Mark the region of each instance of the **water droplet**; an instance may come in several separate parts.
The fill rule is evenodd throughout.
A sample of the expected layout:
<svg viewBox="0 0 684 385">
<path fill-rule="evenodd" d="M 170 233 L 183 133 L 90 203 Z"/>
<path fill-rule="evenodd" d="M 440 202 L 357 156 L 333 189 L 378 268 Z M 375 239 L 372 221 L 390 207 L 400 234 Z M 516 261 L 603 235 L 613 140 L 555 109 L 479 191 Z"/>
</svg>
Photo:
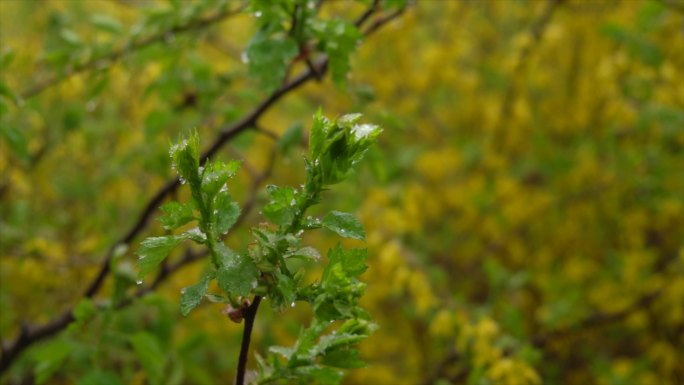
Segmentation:
<svg viewBox="0 0 684 385">
<path fill-rule="evenodd" d="M 297 201 L 293 198 L 290 203 L 291 206 L 295 206 L 296 202 Z"/>
<path fill-rule="evenodd" d="M 292 302 L 290 305 L 290 307 L 294 308 L 295 306 L 295 302 Z"/>
<path fill-rule="evenodd" d="M 359 124 L 361 125 L 356 125 L 352 128 L 353 134 L 354 132 L 356 140 L 362 139 L 368 136 L 372 133 L 377 130 L 377 126 L 376 125 L 368 124 Z"/>
<path fill-rule="evenodd" d="M 143 280 L 141 279 L 137 279 L 136 282 L 137 285 L 141 285 L 143 282 Z"/>
<path fill-rule="evenodd" d="M 258 12 L 255 12 L 254 16 L 258 18 L 260 18 L 262 16 L 262 12 L 260 11 L 256 11 Z"/>
<path fill-rule="evenodd" d="M 346 234 L 346 230 L 344 229 L 340 229 L 340 232 L 344 234 L 345 232 Z"/>
</svg>

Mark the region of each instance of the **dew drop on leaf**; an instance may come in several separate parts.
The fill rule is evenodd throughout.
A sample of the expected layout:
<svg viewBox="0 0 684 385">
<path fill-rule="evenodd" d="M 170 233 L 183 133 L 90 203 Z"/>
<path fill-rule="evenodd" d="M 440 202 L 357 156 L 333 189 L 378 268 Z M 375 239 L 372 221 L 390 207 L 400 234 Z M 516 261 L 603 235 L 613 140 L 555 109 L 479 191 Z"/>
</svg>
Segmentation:
<svg viewBox="0 0 684 385">
<path fill-rule="evenodd" d="M 141 285 L 143 282 L 143 280 L 141 279 L 137 279 L 136 282 L 137 285 Z"/>
</svg>

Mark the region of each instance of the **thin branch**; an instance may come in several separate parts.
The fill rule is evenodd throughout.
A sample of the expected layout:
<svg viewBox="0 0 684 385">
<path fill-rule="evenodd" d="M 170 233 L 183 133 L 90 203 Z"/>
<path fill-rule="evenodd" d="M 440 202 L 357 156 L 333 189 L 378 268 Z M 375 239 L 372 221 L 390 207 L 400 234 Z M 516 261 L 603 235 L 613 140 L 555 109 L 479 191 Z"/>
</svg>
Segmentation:
<svg viewBox="0 0 684 385">
<path fill-rule="evenodd" d="M 238 364 L 235 383 L 237 385 L 244 385 L 244 381 L 251 337 L 254 322 L 262 297 L 257 295 L 248 307 L 244 317 L 245 321 L 240 351 Z"/>
<path fill-rule="evenodd" d="M 254 127 L 255 132 L 259 133 L 263 135 L 272 139 L 277 142 L 280 139 L 278 135 L 271 131 L 263 128 L 263 127 L 256 125 Z"/>
<path fill-rule="evenodd" d="M 356 27 L 359 27 L 363 25 L 379 8 L 380 0 L 374 0 L 372 5 L 357 19 L 355 23 L 354 23 Z"/>
<path fill-rule="evenodd" d="M 402 7 L 373 21 L 363 33 L 366 37 L 372 34 L 380 28 L 386 24 L 402 15 L 407 9 L 407 7 Z M 359 24 L 359 28 L 360 26 L 363 24 Z"/>
<path fill-rule="evenodd" d="M 258 119 L 277 101 L 285 95 L 301 86 L 309 80 L 317 78 L 315 72 L 308 68 L 297 77 L 274 92 L 248 114 L 234 124 L 221 126 L 219 134 L 212 144 L 201 156 L 202 164 L 216 153 L 228 142 L 242 132 L 257 125 Z M 100 269 L 84 293 L 84 298 L 92 298 L 98 293 L 110 271 L 110 263 L 114 255 L 115 250 L 121 245 L 130 245 L 135 238 L 144 230 L 152 215 L 167 196 L 177 190 L 180 185 L 179 181 L 176 177 L 162 186 L 146 205 L 135 223 L 123 237 L 112 245 L 100 265 Z M 23 327 L 17 337 L 9 343 L 0 342 L 0 350 L 3 354 L 0 358 L 0 374 L 4 373 L 19 355 L 30 346 L 59 332 L 68 326 L 74 320 L 73 309 L 68 309 L 56 317 L 41 325 Z M 149 288 L 142 288 L 137 292 L 136 296 L 144 295 L 155 288 L 171 274 L 192 261 L 199 259 L 196 255 L 189 252 L 187 258 L 174 265 L 170 265 L 166 271 L 160 274 Z M 399 15 L 395 12 L 394 14 L 375 21 L 366 33 L 368 35 L 387 22 Z M 328 58 L 324 56 L 315 63 L 315 70 L 320 74 L 327 72 Z M 357 25 L 362 26 L 367 18 L 362 17 L 356 21 Z M 62 79 L 53 81 L 50 85 L 58 83 Z M 184 30 L 197 27 L 184 26 Z M 35 93 L 42 91 L 47 84 Z M 248 201 L 250 207 L 255 203 Z M 119 53 L 117 58 L 126 52 Z"/>
<path fill-rule="evenodd" d="M 23 91 L 20 95 L 22 99 L 28 99 L 40 93 L 46 89 L 62 82 L 78 74 L 92 70 L 104 68 L 121 59 L 126 55 L 132 52 L 163 41 L 170 35 L 184 33 L 205 28 L 222 21 L 229 17 L 240 13 L 244 9 L 244 5 L 234 10 L 223 10 L 213 15 L 202 18 L 194 19 L 184 24 L 174 26 L 164 31 L 152 35 L 141 40 L 130 43 L 103 56 L 95 57 L 73 67 L 60 76 L 55 74 L 37 83 Z"/>
</svg>

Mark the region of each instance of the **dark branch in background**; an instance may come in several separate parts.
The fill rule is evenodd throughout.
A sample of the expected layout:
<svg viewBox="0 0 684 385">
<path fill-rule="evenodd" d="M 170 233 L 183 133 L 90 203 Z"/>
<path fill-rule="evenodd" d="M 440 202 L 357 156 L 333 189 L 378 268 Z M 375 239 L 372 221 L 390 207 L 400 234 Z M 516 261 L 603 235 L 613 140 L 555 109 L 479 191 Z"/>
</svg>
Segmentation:
<svg viewBox="0 0 684 385">
<path fill-rule="evenodd" d="M 293 80 L 284 85 L 273 93 L 253 110 L 241 119 L 233 124 L 223 126 L 218 136 L 207 150 L 201 156 L 202 163 L 219 151 L 225 144 L 240 133 L 256 126 L 259 118 L 279 99 L 308 81 L 316 78 L 317 74 L 323 74 L 327 71 L 328 58 L 324 56 L 315 63 L 315 71 L 308 69 Z M 116 249 L 123 245 L 130 245 L 135 238 L 145 229 L 150 218 L 167 196 L 177 190 L 180 185 L 179 180 L 176 178 L 165 183 L 148 202 L 134 224 L 122 238 L 111 246 L 101 263 L 99 271 L 84 293 L 84 298 L 92 298 L 98 293 L 110 271 L 110 264 Z M 9 343 L 1 342 L 0 347 L 2 354 L 0 358 L 0 374 L 4 373 L 21 353 L 35 343 L 54 335 L 64 329 L 74 320 L 73 309 L 68 309 L 53 319 L 41 325 L 34 326 L 24 325 L 15 339 Z M 149 289 L 140 289 L 135 296 L 141 296 L 152 290 L 170 274 L 176 270 L 201 257 L 189 251 L 185 258 L 175 265 L 170 265 L 158 276 Z M 402 13 L 398 11 L 378 18 L 366 32 L 367 36 Z M 77 73 L 74 70 L 64 78 L 55 78 L 41 87 L 34 86 L 35 91 L 30 95 L 34 95 L 51 85 L 59 82 Z M 88 66 L 82 65 L 77 72 L 83 72 L 96 67 L 95 60 Z M 183 27 L 182 31 L 198 27 L 196 22 Z M 123 50 L 113 58 L 117 59 L 128 51 Z M 365 12 L 362 17 L 364 21 L 370 18 Z M 251 207 L 255 202 L 247 202 Z M 360 18 L 356 23 L 360 26 L 363 22 L 359 23 Z M 154 43 L 148 41 L 147 45 Z M 140 42 L 136 47 L 140 48 Z"/>
<path fill-rule="evenodd" d="M 95 69 L 99 69 L 121 59 L 126 55 L 132 52 L 163 41 L 171 34 L 176 34 L 203 29 L 212 25 L 220 22 L 231 16 L 239 13 L 244 9 L 244 5 L 234 10 L 224 10 L 210 16 L 191 20 L 184 24 L 174 26 L 164 31 L 152 35 L 141 40 L 132 42 L 103 56 L 92 58 L 83 63 L 74 66 L 61 75 L 54 74 L 23 91 L 20 95 L 23 99 L 31 98 L 46 89 L 62 82 L 77 74 Z"/>
</svg>

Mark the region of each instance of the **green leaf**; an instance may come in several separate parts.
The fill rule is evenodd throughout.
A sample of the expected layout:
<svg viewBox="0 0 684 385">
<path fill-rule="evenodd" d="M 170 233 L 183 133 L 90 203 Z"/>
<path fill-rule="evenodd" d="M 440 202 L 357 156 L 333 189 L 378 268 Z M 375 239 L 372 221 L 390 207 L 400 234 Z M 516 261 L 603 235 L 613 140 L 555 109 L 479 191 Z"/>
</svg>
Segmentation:
<svg viewBox="0 0 684 385">
<path fill-rule="evenodd" d="M 277 301 L 276 306 L 279 307 L 284 307 L 289 306 L 294 307 L 295 301 L 297 299 L 297 295 L 296 291 L 297 287 L 295 280 L 284 274 L 277 272 L 277 288 L 278 298 L 274 298 L 274 301 Z"/>
<path fill-rule="evenodd" d="M 359 351 L 355 349 L 343 348 L 345 349 L 332 349 L 324 353 L 321 363 L 328 366 L 347 369 L 358 368 L 362 368 L 366 366 L 366 364 L 360 357 Z"/>
<path fill-rule="evenodd" d="M 192 240 L 200 244 L 205 244 L 207 241 L 207 237 L 205 233 L 198 227 L 195 227 L 181 234 L 181 236 Z"/>
<path fill-rule="evenodd" d="M 295 190 L 291 187 L 279 187 L 271 184 L 267 189 L 271 196 L 271 201 L 263 208 L 263 213 L 268 219 L 281 226 L 291 223 L 295 216 L 297 201 L 295 197 Z"/>
<path fill-rule="evenodd" d="M 187 138 L 182 140 L 177 144 L 172 146 L 170 152 L 174 166 L 177 170 L 180 176 L 181 183 L 189 183 L 194 191 L 200 189 L 201 182 L 198 170 L 199 166 L 199 139 L 198 135 L 195 131 Z"/>
<path fill-rule="evenodd" d="M 362 225 L 352 214 L 336 211 L 332 211 L 327 215 L 325 216 L 322 222 L 322 226 L 334 232 L 343 237 L 364 240 L 365 238 L 365 232 Z"/>
<path fill-rule="evenodd" d="M 314 117 L 313 125 L 310 132 L 309 143 L 310 155 L 311 159 L 315 161 L 317 159 L 322 155 L 322 150 L 325 143 L 326 134 L 329 129 L 330 122 L 327 118 L 323 116 L 320 107 Z"/>
<path fill-rule="evenodd" d="M 319 37 L 322 41 L 325 50 L 328 54 L 332 79 L 340 87 L 346 87 L 347 77 L 350 69 L 349 58 L 354 51 L 362 36 L 356 27 L 352 23 L 336 19 L 334 19 L 326 22 L 323 28 L 319 29 Z"/>
<path fill-rule="evenodd" d="M 343 333 L 361 335 L 369 336 L 377 330 L 378 326 L 374 323 L 364 319 L 357 318 L 348 320 L 338 329 L 338 333 Z"/>
<path fill-rule="evenodd" d="M 357 248 L 344 251 L 338 243 L 337 252 L 331 254 L 340 254 L 341 252 L 342 258 L 341 263 L 346 274 L 350 276 L 356 277 L 360 275 L 367 270 L 367 266 L 364 261 L 367 259 L 367 249 Z"/>
<path fill-rule="evenodd" d="M 184 204 L 174 201 L 165 203 L 160 209 L 165 213 L 157 219 L 162 223 L 162 227 L 167 230 L 174 230 L 186 224 L 195 219 L 196 219 L 193 214 L 193 204 L 190 202 Z"/>
<path fill-rule="evenodd" d="M 289 149 L 297 146 L 300 142 L 302 137 L 303 129 L 303 125 L 300 123 L 295 123 L 287 129 L 285 133 L 280 137 L 277 144 L 280 152 L 284 154 L 288 152 Z"/>
<path fill-rule="evenodd" d="M 320 260 L 321 256 L 318 250 L 312 247 L 304 247 L 297 250 L 287 255 L 287 258 L 299 258 L 303 259 L 316 261 Z"/>
<path fill-rule="evenodd" d="M 321 116 L 320 112 L 316 115 L 310 135 L 310 155 L 311 159 L 307 164 L 308 177 L 312 182 L 324 185 L 332 185 L 345 179 L 352 167 L 362 159 L 366 151 L 375 141 L 381 130 L 378 126 L 367 124 L 355 124 L 360 118 L 359 114 L 348 114 L 335 121 L 331 121 Z"/>
<path fill-rule="evenodd" d="M 361 119 L 362 115 L 361 113 L 350 113 L 344 115 L 337 120 L 337 123 L 341 126 L 347 128 L 351 128 L 355 124 Z"/>
<path fill-rule="evenodd" d="M 251 77 L 255 78 L 266 91 L 270 92 L 278 88 L 282 83 L 286 73 L 287 67 L 292 59 L 298 54 L 298 49 L 297 44 L 292 38 L 288 37 L 281 39 L 266 36 L 264 33 L 258 33 L 250 42 L 246 50 L 246 56 L 249 66 L 249 73 Z"/>
<path fill-rule="evenodd" d="M 217 273 L 217 280 L 220 288 L 226 292 L 236 296 L 248 296 L 257 285 L 257 280 L 259 272 L 253 261 L 249 256 L 237 254 L 228 249 L 223 243 L 218 243 L 217 248 L 220 255 L 220 267 Z"/>
<path fill-rule="evenodd" d="M 166 365 L 166 361 L 167 353 L 163 351 L 157 339 L 155 336 L 146 332 L 139 332 L 130 337 L 130 342 L 148 377 L 149 383 L 153 385 L 161 384 L 164 376 L 164 369 Z"/>
<path fill-rule="evenodd" d="M 340 383 L 344 374 L 340 371 L 329 367 L 320 366 L 319 364 L 314 366 L 306 366 L 300 367 L 295 370 L 295 373 L 300 376 L 305 376 L 311 378 L 317 382 L 323 385 L 336 385 Z"/>
<path fill-rule="evenodd" d="M 276 353 L 282 356 L 288 360 L 290 360 L 295 350 L 294 348 L 290 348 L 281 346 L 272 346 L 268 348 L 270 352 Z"/>
<path fill-rule="evenodd" d="M 94 14 L 91 18 L 92 24 L 101 29 L 105 31 L 109 32 L 113 34 L 120 34 L 123 30 L 122 24 L 120 22 L 109 15 L 105 14 Z"/>
<path fill-rule="evenodd" d="M 322 353 L 328 350 L 337 349 L 347 347 L 358 343 L 368 337 L 365 335 L 361 335 L 346 333 L 341 333 L 337 332 L 335 333 L 326 335 L 321 338 L 319 343 L 317 347 Z"/>
<path fill-rule="evenodd" d="M 204 276 L 201 281 L 196 284 L 182 289 L 181 292 L 180 306 L 181 312 L 186 317 L 190 312 L 192 310 L 200 304 L 202 299 L 205 295 L 207 291 L 210 280 L 210 276 Z"/>
<path fill-rule="evenodd" d="M 322 281 L 326 285 L 328 280 L 334 279 L 337 284 L 346 284 L 351 282 L 350 278 L 356 277 L 361 274 L 366 270 L 365 260 L 367 257 L 367 249 L 358 249 L 344 250 L 338 242 L 335 248 L 330 249 L 328 253 L 328 264 L 323 272 Z"/>
<path fill-rule="evenodd" d="M 239 205 L 235 202 L 231 200 L 231 196 L 226 193 L 219 193 L 216 197 L 214 203 L 216 231 L 219 235 L 226 234 L 237 221 L 241 213 Z"/>
<path fill-rule="evenodd" d="M 214 197 L 221 189 L 229 179 L 235 175 L 241 163 L 237 161 L 232 161 L 228 163 L 225 163 L 217 161 L 206 165 L 202 177 L 202 191 L 206 201 L 211 201 Z"/>
<path fill-rule="evenodd" d="M 136 253 L 139 257 L 138 262 L 139 271 L 138 278 L 141 279 L 150 272 L 154 271 L 161 262 L 168 256 L 172 249 L 173 249 L 186 238 L 183 236 L 166 236 L 162 237 L 153 237 L 145 239 L 141 244 L 141 246 Z"/>
</svg>

